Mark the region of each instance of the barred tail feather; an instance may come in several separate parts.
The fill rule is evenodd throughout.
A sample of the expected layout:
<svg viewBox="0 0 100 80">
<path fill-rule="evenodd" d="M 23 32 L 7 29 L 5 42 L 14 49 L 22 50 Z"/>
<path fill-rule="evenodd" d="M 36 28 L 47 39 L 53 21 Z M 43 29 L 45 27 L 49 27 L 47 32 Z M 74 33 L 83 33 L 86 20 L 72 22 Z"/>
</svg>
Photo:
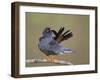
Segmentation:
<svg viewBox="0 0 100 80">
<path fill-rule="evenodd" d="M 64 27 L 61 27 L 58 31 L 58 32 L 54 30 L 51 31 L 54 33 L 55 36 L 54 36 L 54 40 L 56 40 L 59 43 L 70 38 L 73 36 L 73 33 L 70 30 L 68 30 L 64 32 Z M 64 32 L 64 33 L 63 33 Z"/>
</svg>

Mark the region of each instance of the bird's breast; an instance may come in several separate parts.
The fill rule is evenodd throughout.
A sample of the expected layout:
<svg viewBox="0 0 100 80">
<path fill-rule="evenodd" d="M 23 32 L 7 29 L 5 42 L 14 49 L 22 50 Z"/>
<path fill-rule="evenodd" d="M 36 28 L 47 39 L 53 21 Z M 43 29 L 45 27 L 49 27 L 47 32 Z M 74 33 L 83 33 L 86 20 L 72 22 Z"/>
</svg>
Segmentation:
<svg viewBox="0 0 100 80">
<path fill-rule="evenodd" d="M 48 45 L 52 39 L 50 38 L 45 38 L 41 40 L 38 45 L 40 49 L 44 50 L 45 49 L 49 48 L 49 45 Z"/>
</svg>

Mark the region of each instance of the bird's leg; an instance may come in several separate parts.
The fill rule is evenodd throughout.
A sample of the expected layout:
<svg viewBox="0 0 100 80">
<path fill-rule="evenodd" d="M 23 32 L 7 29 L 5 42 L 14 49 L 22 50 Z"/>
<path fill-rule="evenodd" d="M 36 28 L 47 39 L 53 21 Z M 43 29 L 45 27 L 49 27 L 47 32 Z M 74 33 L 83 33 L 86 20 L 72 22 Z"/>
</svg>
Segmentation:
<svg viewBox="0 0 100 80">
<path fill-rule="evenodd" d="M 48 56 L 47 56 L 46 60 L 47 58 L 47 62 L 54 62 L 56 60 L 54 55 L 50 55 Z"/>
<path fill-rule="evenodd" d="M 51 62 L 55 62 L 56 58 L 56 56 L 55 55 L 51 55 Z"/>
<path fill-rule="evenodd" d="M 46 56 L 46 58 L 47 62 L 51 62 L 51 60 L 50 56 Z"/>
</svg>

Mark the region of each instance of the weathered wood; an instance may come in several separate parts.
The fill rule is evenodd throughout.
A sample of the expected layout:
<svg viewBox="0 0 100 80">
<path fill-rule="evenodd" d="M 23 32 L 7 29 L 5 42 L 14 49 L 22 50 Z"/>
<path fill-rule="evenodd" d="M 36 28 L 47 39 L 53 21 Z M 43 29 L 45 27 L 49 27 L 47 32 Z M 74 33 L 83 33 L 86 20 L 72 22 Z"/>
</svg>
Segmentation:
<svg viewBox="0 0 100 80">
<path fill-rule="evenodd" d="M 26 60 L 26 63 L 52 63 L 65 65 L 74 65 L 70 62 L 61 60 L 54 60 L 53 62 L 49 62 L 45 59 L 30 59 Z"/>
</svg>

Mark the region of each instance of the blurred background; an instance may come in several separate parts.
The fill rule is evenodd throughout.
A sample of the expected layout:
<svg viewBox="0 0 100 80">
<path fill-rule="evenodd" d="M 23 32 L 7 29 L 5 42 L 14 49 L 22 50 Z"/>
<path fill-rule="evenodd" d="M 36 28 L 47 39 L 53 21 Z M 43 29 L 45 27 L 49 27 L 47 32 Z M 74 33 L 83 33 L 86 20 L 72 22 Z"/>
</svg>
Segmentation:
<svg viewBox="0 0 100 80">
<path fill-rule="evenodd" d="M 42 32 L 45 27 L 51 27 L 51 28 L 56 30 L 58 31 L 60 27 L 64 26 L 65 27 L 65 31 L 70 29 L 72 31 L 73 35 L 74 36 L 69 39 L 63 42 L 62 41 L 62 45 L 65 45 L 63 46 L 69 48 L 73 49 L 73 53 L 69 54 L 65 54 L 63 55 L 57 56 L 58 59 L 68 61 L 74 64 L 75 65 L 89 64 L 89 16 L 87 15 L 80 15 L 64 14 L 58 14 L 44 13 L 40 13 L 26 12 L 26 60 L 29 59 L 42 59 L 46 57 L 46 55 L 41 52 L 38 48 L 39 37 L 40 37 Z M 26 63 L 26 67 L 30 67 L 43 66 L 53 66 L 57 64 L 38 63 L 40 64 L 30 63 Z"/>
</svg>

